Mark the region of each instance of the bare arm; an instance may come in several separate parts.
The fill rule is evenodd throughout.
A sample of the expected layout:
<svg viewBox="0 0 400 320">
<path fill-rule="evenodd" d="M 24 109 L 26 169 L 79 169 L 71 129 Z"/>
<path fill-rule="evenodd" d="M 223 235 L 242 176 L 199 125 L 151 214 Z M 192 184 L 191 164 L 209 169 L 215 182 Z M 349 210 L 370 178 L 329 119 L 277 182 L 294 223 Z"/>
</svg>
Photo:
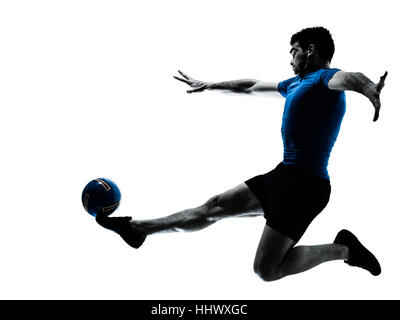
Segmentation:
<svg viewBox="0 0 400 320">
<path fill-rule="evenodd" d="M 357 92 L 362 94 L 368 98 L 374 106 L 375 110 L 373 121 L 376 121 L 379 117 L 379 113 L 381 106 L 380 99 L 380 95 L 381 91 L 384 86 L 385 79 L 388 73 L 387 72 L 382 76 L 377 84 L 374 83 L 362 73 L 358 72 L 350 72 L 340 71 L 335 73 L 328 83 L 328 87 L 333 90 L 349 90 Z"/>
<path fill-rule="evenodd" d="M 278 83 L 268 82 L 263 82 L 258 80 L 252 79 L 246 79 L 229 81 L 221 82 L 207 82 L 196 80 L 188 76 L 182 72 L 178 71 L 183 78 L 174 76 L 174 78 L 185 83 L 189 85 L 193 89 L 186 91 L 189 93 L 200 92 L 206 90 L 218 90 L 239 93 L 251 94 L 252 93 L 269 92 L 278 91 Z"/>
</svg>

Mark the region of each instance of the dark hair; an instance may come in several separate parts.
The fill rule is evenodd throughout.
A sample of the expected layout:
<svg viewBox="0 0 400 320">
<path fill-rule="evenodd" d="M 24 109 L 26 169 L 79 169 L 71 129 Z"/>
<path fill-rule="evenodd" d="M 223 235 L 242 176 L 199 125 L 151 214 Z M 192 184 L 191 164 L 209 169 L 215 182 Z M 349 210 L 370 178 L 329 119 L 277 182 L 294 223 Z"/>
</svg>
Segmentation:
<svg viewBox="0 0 400 320">
<path fill-rule="evenodd" d="M 311 28 L 307 28 L 300 31 L 292 35 L 290 43 L 292 46 L 295 42 L 299 42 L 299 45 L 303 50 L 307 50 L 308 46 L 311 44 L 315 45 L 315 47 L 320 57 L 329 61 L 332 59 L 335 49 L 334 42 L 330 33 L 328 30 L 322 27 L 313 27 Z"/>
</svg>

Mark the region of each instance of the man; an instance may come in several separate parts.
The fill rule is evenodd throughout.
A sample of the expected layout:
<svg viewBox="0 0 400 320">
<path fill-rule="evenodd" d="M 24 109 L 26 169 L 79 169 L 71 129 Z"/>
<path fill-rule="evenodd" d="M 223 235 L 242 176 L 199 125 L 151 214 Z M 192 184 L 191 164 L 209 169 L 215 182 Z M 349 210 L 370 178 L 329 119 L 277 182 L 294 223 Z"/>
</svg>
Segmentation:
<svg viewBox="0 0 400 320">
<path fill-rule="evenodd" d="M 309 225 L 328 203 L 331 189 L 327 167 L 330 153 L 337 137 L 345 110 L 345 89 L 358 92 L 369 98 L 375 110 L 374 121 L 378 120 L 380 108 L 380 93 L 383 87 L 387 72 L 381 78 L 379 83 L 375 84 L 361 73 L 346 72 L 329 68 L 334 51 L 334 43 L 328 30 L 321 27 L 303 29 L 292 36 L 290 52 L 292 56 L 291 65 L 296 76 L 287 80 L 277 83 L 246 79 L 217 83 L 198 81 L 179 71 L 181 77 L 174 77 L 192 87 L 186 92 L 191 93 L 209 90 L 222 90 L 247 94 L 258 92 L 278 92 L 286 99 L 282 123 L 282 133 L 284 148 L 284 159 L 275 169 L 265 174 L 252 178 L 232 189 L 213 197 L 199 207 L 182 211 L 160 219 L 144 220 L 133 220 L 129 217 L 97 217 L 97 222 L 104 227 L 116 231 L 131 247 L 138 248 L 148 235 L 163 232 L 200 230 L 226 217 L 251 216 L 264 215 L 266 223 L 254 260 L 254 270 L 264 281 L 273 281 L 289 275 L 299 273 L 331 260 L 343 260 L 351 266 L 357 266 L 367 270 L 374 275 L 378 275 L 381 271 L 379 263 L 372 253 L 364 247 L 352 233 L 346 230 L 340 230 L 332 244 L 309 246 L 295 246 Z"/>
</svg>

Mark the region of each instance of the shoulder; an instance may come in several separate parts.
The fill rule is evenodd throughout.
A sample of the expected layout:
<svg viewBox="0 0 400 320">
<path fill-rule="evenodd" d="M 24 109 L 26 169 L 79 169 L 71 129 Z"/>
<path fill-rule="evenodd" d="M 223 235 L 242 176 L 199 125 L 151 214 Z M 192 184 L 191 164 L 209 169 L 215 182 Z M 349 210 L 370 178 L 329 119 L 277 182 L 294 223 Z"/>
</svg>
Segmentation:
<svg viewBox="0 0 400 320">
<path fill-rule="evenodd" d="M 284 80 L 280 82 L 279 81 L 279 86 L 282 87 L 286 87 L 286 88 L 291 84 L 297 81 L 300 81 L 301 80 L 300 76 L 297 75 L 297 76 Z"/>
<path fill-rule="evenodd" d="M 299 81 L 300 79 L 299 75 L 294 77 L 290 78 L 282 81 L 278 83 L 278 90 L 285 98 L 287 95 L 289 86 L 294 83 Z"/>
<path fill-rule="evenodd" d="M 335 74 L 339 72 L 342 72 L 341 69 L 337 68 L 324 68 L 320 69 L 315 73 L 321 77 L 325 77 L 330 76 L 332 77 Z"/>
<path fill-rule="evenodd" d="M 337 68 L 325 68 L 318 70 L 316 73 L 316 80 L 328 88 L 330 88 L 330 84 L 331 80 L 334 76 L 336 78 L 339 76 L 343 75 L 344 72 L 341 70 Z"/>
</svg>

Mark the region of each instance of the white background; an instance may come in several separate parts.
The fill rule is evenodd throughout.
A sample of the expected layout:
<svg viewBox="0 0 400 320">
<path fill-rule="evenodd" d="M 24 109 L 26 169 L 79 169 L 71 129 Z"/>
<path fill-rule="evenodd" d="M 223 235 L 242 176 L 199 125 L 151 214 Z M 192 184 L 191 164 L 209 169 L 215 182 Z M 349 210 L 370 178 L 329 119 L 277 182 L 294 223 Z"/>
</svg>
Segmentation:
<svg viewBox="0 0 400 320">
<path fill-rule="evenodd" d="M 398 89 L 399 52 L 398 37 L 399 23 L 395 1 L 273 1 L 161 1 L 1 1 L 0 6 L 0 127 L 1 144 L 0 299 L 398 299 L 400 281 L 398 164 L 399 106 L 395 95 Z M 107 176 L 118 184 L 122 192 L 122 203 L 115 215 L 130 215 L 140 219 L 155 218 L 201 204 L 213 195 L 224 191 L 255 175 L 269 171 L 283 158 L 280 128 L 284 100 L 280 98 L 246 97 L 207 92 L 188 96 L 185 85 L 173 79 L 179 69 L 196 78 L 208 81 L 219 81 L 245 78 L 278 81 L 291 77 L 289 36 L 303 28 L 324 25 L 333 35 L 337 49 L 331 66 L 348 71 L 361 71 L 376 82 L 386 69 L 389 73 L 382 97 L 381 118 L 373 123 L 373 108 L 365 97 L 352 92 L 347 93 L 347 111 L 329 166 L 333 189 L 329 205 L 310 227 L 299 244 L 330 243 L 341 228 L 351 229 L 380 259 L 383 272 L 378 278 L 363 270 L 349 267 L 341 261 L 326 263 L 310 271 L 271 283 L 263 283 L 252 271 L 253 258 L 265 221 L 262 217 L 250 219 L 228 219 L 197 233 L 166 234 L 149 237 L 138 251 L 131 249 L 117 235 L 98 226 L 81 205 L 81 191 L 89 180 Z"/>
</svg>

